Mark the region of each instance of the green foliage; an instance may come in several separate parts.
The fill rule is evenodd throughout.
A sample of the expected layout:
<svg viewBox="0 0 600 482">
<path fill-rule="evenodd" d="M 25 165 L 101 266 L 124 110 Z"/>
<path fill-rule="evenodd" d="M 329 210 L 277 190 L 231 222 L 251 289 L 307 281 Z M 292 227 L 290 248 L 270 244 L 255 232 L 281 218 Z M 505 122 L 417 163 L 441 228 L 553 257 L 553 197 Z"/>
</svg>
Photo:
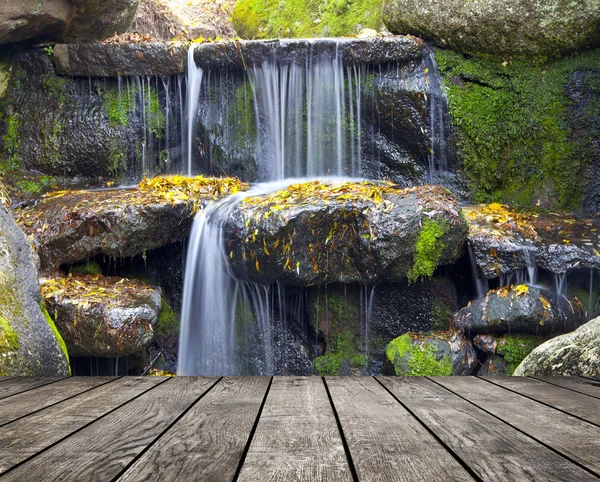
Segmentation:
<svg viewBox="0 0 600 482">
<path fill-rule="evenodd" d="M 70 273 L 80 275 L 103 275 L 103 270 L 100 264 L 94 261 L 90 261 L 86 263 L 76 264 L 71 267 Z"/>
<path fill-rule="evenodd" d="M 63 339 L 56 326 L 54 321 L 47 311 L 44 301 L 40 302 L 40 307 L 44 316 L 46 320 L 53 332 L 64 354 L 68 364 L 69 368 L 69 375 L 71 375 L 70 360 L 67 348 L 65 343 Z"/>
<path fill-rule="evenodd" d="M 389 342 L 386 352 L 386 357 L 393 365 L 397 376 L 448 376 L 452 374 L 453 368 L 453 364 L 451 358 L 446 355 L 440 357 L 436 346 L 431 342 L 426 341 L 420 344 L 414 345 L 410 334 L 405 334 Z"/>
<path fill-rule="evenodd" d="M 54 184 L 55 184 L 55 179 L 51 176 L 43 176 L 36 179 L 35 178 L 29 179 L 22 179 L 16 182 L 15 185 L 23 194 L 30 196 L 34 196 L 39 194 L 46 190 Z"/>
<path fill-rule="evenodd" d="M 530 206 L 541 199 L 550 207 L 575 209 L 581 206 L 581 182 L 590 158 L 591 138 L 581 134 L 573 135 L 572 120 L 569 115 L 570 100 L 565 90 L 569 77 L 577 70 L 588 70 L 588 77 L 597 79 L 600 72 L 600 50 L 586 52 L 550 63 L 544 63 L 544 59 L 514 59 L 508 62 L 489 57 L 466 58 L 456 52 L 437 50 L 436 57 L 440 70 L 444 75 L 453 123 L 457 127 L 458 141 L 473 198 L 478 202 L 506 202 L 520 206 Z M 600 116 L 600 105 L 593 101 L 585 109 L 592 118 Z M 600 95 L 600 86 L 589 86 Z"/>
<path fill-rule="evenodd" d="M 414 283 L 420 278 L 431 277 L 436 269 L 444 247 L 442 239 L 448 228 L 446 224 L 433 219 L 427 219 L 423 224 L 416 243 L 415 252 L 413 258 L 413 267 L 407 274 L 410 283 Z"/>
<path fill-rule="evenodd" d="M 162 138 L 165 132 L 166 118 L 160 107 L 160 101 L 157 92 L 151 87 L 146 94 L 146 120 L 148 128 L 153 135 L 158 138 Z"/>
<path fill-rule="evenodd" d="M 105 107 L 108 114 L 109 121 L 109 125 L 111 128 L 122 127 L 127 127 L 129 120 L 129 116 L 135 107 L 133 93 L 129 89 L 120 93 L 115 89 L 109 89 L 103 93 Z"/>
<path fill-rule="evenodd" d="M 450 323 L 450 319 L 452 312 L 448 305 L 443 302 L 442 300 L 432 299 L 432 329 L 435 331 L 448 330 Z"/>
<path fill-rule="evenodd" d="M 366 369 L 368 361 L 365 355 L 358 353 L 356 346 L 356 341 L 353 334 L 349 329 L 338 334 L 333 344 L 329 346 L 325 354 L 314 359 L 313 364 L 318 374 L 322 376 L 332 376 L 339 375 L 342 363 L 347 362 L 350 368 L 356 370 L 362 370 Z"/>
<path fill-rule="evenodd" d="M 49 57 L 53 56 L 54 52 L 54 48 L 51 44 L 50 46 L 48 46 L 43 49 Z"/>
<path fill-rule="evenodd" d="M 527 335 L 507 335 L 498 341 L 497 353 L 505 358 L 508 364 L 507 371 L 507 375 L 512 375 L 516 368 L 531 351 L 541 343 L 536 337 Z"/>
<path fill-rule="evenodd" d="M 362 28 L 369 28 L 379 30 L 383 28 L 382 0 L 289 0 L 282 2 L 274 2 L 270 0 L 238 0 L 233 11 L 232 20 L 239 37 L 261 39 L 282 37 L 293 38 L 346 36 L 358 33 Z"/>
<path fill-rule="evenodd" d="M 179 319 L 168 304 L 163 299 L 161 303 L 161 309 L 160 314 L 155 326 L 155 332 L 157 337 L 166 337 L 176 335 L 179 333 Z"/>
</svg>

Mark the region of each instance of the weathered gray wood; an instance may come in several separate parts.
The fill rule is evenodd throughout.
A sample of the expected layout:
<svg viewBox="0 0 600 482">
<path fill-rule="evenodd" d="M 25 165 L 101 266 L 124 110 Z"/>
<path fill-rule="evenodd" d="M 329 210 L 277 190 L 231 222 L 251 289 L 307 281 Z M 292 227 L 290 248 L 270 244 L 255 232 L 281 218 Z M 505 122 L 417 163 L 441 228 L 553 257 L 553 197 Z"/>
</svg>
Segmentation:
<svg viewBox="0 0 600 482">
<path fill-rule="evenodd" d="M 219 482 L 232 480 L 247 445 L 252 428 L 256 420 L 270 380 L 266 377 L 245 377 L 241 378 L 224 378 L 126 471 L 118 480 L 122 482 L 127 481 L 188 481 L 200 479 L 204 482 Z"/>
<path fill-rule="evenodd" d="M 600 398 L 595 398 L 581 393 L 568 390 L 560 386 L 548 383 L 543 381 L 530 378 L 516 377 L 485 377 L 484 379 L 490 382 L 509 389 L 556 408 L 600 426 Z"/>
<path fill-rule="evenodd" d="M 117 380 L 89 391 L 16 421 L 0 427 L 0 474 L 19 463 L 111 411 L 135 397 L 166 381 L 164 377 L 132 377 Z M 128 424 L 123 424 L 124 430 Z"/>
<path fill-rule="evenodd" d="M 18 378 L 18 376 L 3 376 L 1 377 L 0 378 L 0 382 L 7 381 L 16 378 Z"/>
<path fill-rule="evenodd" d="M 18 394 L 6 399 L 0 400 L 0 425 L 7 423 L 49 406 L 116 379 L 113 377 L 72 377 L 47 385 L 46 385 Z"/>
<path fill-rule="evenodd" d="M 346 439 L 359 480 L 376 481 L 455 481 L 474 480 L 451 454 L 403 407 L 374 379 L 370 377 L 342 378 L 329 376 L 326 381 Z"/>
<path fill-rule="evenodd" d="M 489 412 L 532 437 L 583 465 L 596 473 L 600 475 L 600 428 L 559 411 L 480 379 L 461 377 L 433 377 L 434 381 L 460 395 L 479 407 Z"/>
<path fill-rule="evenodd" d="M 144 449 L 150 444 L 216 382 L 217 378 L 175 377 L 152 389 L 29 460 L 4 476 L 6 480 L 20 481 L 25 480 L 62 481 L 68 480 L 89 481 L 110 481 L 117 475 Z"/>
<path fill-rule="evenodd" d="M 573 391 L 585 394 L 596 398 L 600 398 L 600 381 L 578 377 L 532 377 L 545 382 L 551 384 L 563 387 Z"/>
<path fill-rule="evenodd" d="M 401 378 L 389 377 L 382 377 L 378 379 L 483 480 L 496 481 L 533 481 L 538 480 L 562 482 L 568 480 L 597 480 L 594 476 L 525 435 L 431 381 L 420 377 Z"/>
<path fill-rule="evenodd" d="M 17 377 L 0 384 L 0 400 L 28 390 L 52 383 L 67 377 L 54 377 L 50 378 L 46 377 Z"/>
<path fill-rule="evenodd" d="M 243 481 L 331 481 L 352 481 L 352 477 L 335 418 L 322 379 L 317 377 L 275 377 L 273 381 L 262 413 L 238 480 Z"/>
</svg>

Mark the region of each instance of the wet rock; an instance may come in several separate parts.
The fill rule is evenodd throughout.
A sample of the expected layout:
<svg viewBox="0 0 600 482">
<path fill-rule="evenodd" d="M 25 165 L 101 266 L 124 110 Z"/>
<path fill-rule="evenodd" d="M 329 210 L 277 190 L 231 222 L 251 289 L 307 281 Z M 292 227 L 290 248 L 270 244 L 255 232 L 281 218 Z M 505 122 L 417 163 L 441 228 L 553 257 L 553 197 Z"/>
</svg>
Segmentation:
<svg viewBox="0 0 600 482">
<path fill-rule="evenodd" d="M 477 376 L 508 376 L 508 364 L 504 358 L 504 357 L 495 354 L 491 354 L 493 355 L 488 356 L 477 372 Z"/>
<path fill-rule="evenodd" d="M 486 295 L 472 302 L 453 316 L 452 324 L 456 329 L 469 333 L 525 333 L 537 335 L 543 334 L 564 333 L 573 330 L 583 323 L 585 314 L 579 300 L 556 294 L 548 290 L 520 285 L 489 291 Z"/>
<path fill-rule="evenodd" d="M 246 199 L 234 209 L 224 225 L 226 249 L 232 271 L 236 277 L 267 284 L 276 280 L 286 284 L 306 286 L 340 282 L 345 283 L 360 282 L 416 280 L 431 277 L 437 266 L 454 263 L 463 254 L 466 231 L 466 224 L 452 195 L 444 187 L 428 186 L 401 190 L 388 185 L 347 182 L 339 185 L 329 181 L 314 181 L 295 185 L 269 195 Z"/>
<path fill-rule="evenodd" d="M 472 343 L 459 332 L 445 331 L 446 332 L 416 333 L 407 333 L 395 339 L 389 343 L 386 352 L 387 357 L 394 367 L 397 376 L 439 376 L 462 375 L 472 375 L 476 367 L 477 358 Z"/>
<path fill-rule="evenodd" d="M 43 306 L 38 280 L 39 261 L 28 242 L 26 237 L 20 230 L 9 212 L 0 204 L 0 375 L 52 376 L 67 375 L 69 371 L 68 356 L 61 338 Z"/>
<path fill-rule="evenodd" d="M 531 351 L 544 340 L 530 335 L 516 334 L 509 334 L 498 338 L 491 335 L 478 335 L 474 337 L 473 342 L 476 348 L 482 351 L 488 355 L 484 363 L 478 371 L 478 376 L 502 376 L 511 375 L 516 368 Z"/>
<path fill-rule="evenodd" d="M 475 347 L 481 351 L 485 353 L 491 354 L 495 354 L 498 344 L 497 338 L 492 335 L 483 334 L 479 334 L 474 337 L 472 341 Z"/>
<path fill-rule="evenodd" d="M 490 279 L 530 267 L 542 268 L 556 274 L 563 274 L 576 267 L 583 268 L 600 269 L 600 237 L 599 232 L 600 222 L 596 219 L 575 218 L 564 214 L 549 213 L 545 214 L 529 213 L 519 213 L 506 206 L 498 204 L 462 206 L 469 225 L 469 245 L 472 249 L 479 272 L 485 279 Z"/>
<path fill-rule="evenodd" d="M 512 0 L 508 1 L 490 0 L 471 2 L 456 0 L 441 2 L 430 0 L 391 0 L 384 4 L 384 21 L 388 29 L 394 33 L 413 34 L 466 53 L 488 53 L 500 55 L 557 55 L 600 44 L 600 6 L 593 0 L 574 2 L 562 0 Z"/>
<path fill-rule="evenodd" d="M 161 308 L 161 296 L 158 290 L 140 282 L 121 278 L 85 275 L 75 277 L 46 279 L 42 279 L 42 292 L 49 312 L 53 318 L 72 356 L 117 357 L 130 355 L 141 350 L 150 343 L 154 334 L 154 326 L 159 316 Z"/>
<path fill-rule="evenodd" d="M 4 2 L 0 14 L 0 44 L 24 41 L 39 36 L 56 37 L 64 30 L 74 9 L 73 4 L 68 0 L 28 0 L 17 2 L 10 1 Z"/>
<path fill-rule="evenodd" d="M 517 368 L 514 373 L 515 376 L 587 376 L 596 377 L 600 376 L 600 317 L 595 319 L 583 325 L 573 332 L 553 338 L 539 346 L 530 353 Z"/>
<path fill-rule="evenodd" d="M 119 258 L 134 256 L 182 239 L 189 235 L 195 212 L 216 195 L 215 189 L 224 189 L 221 194 L 229 193 L 227 184 L 230 180 L 237 186 L 243 187 L 237 180 L 225 179 L 170 177 L 166 176 L 143 182 L 139 189 L 119 190 L 59 192 L 46 197 L 33 207 L 22 209 L 17 212 L 20 225 L 30 237 L 40 257 L 42 269 L 52 271 L 63 265 L 87 260 L 98 254 Z"/>
</svg>

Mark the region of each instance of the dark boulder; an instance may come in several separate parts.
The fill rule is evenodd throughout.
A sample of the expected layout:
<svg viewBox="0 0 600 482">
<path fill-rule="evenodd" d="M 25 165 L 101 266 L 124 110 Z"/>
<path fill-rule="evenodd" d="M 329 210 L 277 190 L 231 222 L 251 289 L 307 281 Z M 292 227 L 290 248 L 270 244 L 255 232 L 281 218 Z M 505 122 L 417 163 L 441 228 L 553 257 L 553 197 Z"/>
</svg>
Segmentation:
<svg viewBox="0 0 600 482">
<path fill-rule="evenodd" d="M 157 289 L 136 281 L 121 278 L 87 275 L 64 278 L 42 279 L 42 292 L 49 312 L 53 318 L 72 356 L 105 357 L 118 357 L 130 355 L 140 351 L 151 342 L 154 334 L 154 327 L 161 310 L 161 294 Z"/>
<path fill-rule="evenodd" d="M 394 367 L 397 376 L 439 376 L 462 375 L 472 375 L 476 367 L 477 358 L 472 343 L 459 332 L 449 331 L 441 332 L 419 333 L 407 333 L 390 342 L 386 351 L 387 358 Z"/>
<path fill-rule="evenodd" d="M 417 35 L 466 53 L 488 53 L 506 57 L 512 55 L 540 55 L 555 56 L 600 44 L 600 5 L 594 0 L 585 0 L 574 2 L 563 0 L 486 0 L 475 2 L 459 0 L 448 0 L 443 2 L 431 0 L 389 0 L 384 5 L 384 21 L 389 30 L 395 33 Z"/>
<path fill-rule="evenodd" d="M 520 285 L 490 290 L 486 295 L 472 302 L 453 316 L 452 324 L 454 328 L 467 333 L 524 333 L 536 335 L 565 333 L 570 331 L 582 324 L 585 318 L 584 311 L 579 300 L 560 295 L 548 290 Z"/>
<path fill-rule="evenodd" d="M 29 376 L 54 376 L 67 375 L 69 371 L 68 355 L 64 343 L 43 304 L 38 281 L 39 260 L 31 248 L 26 237 L 17 225 L 9 212 L 0 203 L 0 376 L 12 375 Z"/>
<path fill-rule="evenodd" d="M 492 335 L 480 335 L 473 337 L 473 342 L 476 348 L 488 355 L 477 373 L 478 376 L 501 376 L 512 375 L 516 368 L 531 351 L 543 341 L 541 339 L 530 335 L 514 334 L 508 334 L 497 338 Z"/>
<path fill-rule="evenodd" d="M 236 277 L 267 284 L 277 280 L 282 283 L 305 286 L 336 283 L 391 281 L 413 280 L 430 277 L 438 266 L 453 263 L 464 253 L 466 224 L 453 196 L 445 189 L 438 186 L 428 186 L 401 190 L 386 184 L 346 182 L 340 184 L 329 181 L 313 181 L 294 185 L 268 195 L 244 199 L 231 213 L 224 226 L 226 249 L 232 271 Z"/>
<path fill-rule="evenodd" d="M 551 339 L 534 349 L 522 362 L 514 372 L 514 376 L 577 376 L 600 377 L 600 318 L 595 318 L 572 332 Z"/>
</svg>

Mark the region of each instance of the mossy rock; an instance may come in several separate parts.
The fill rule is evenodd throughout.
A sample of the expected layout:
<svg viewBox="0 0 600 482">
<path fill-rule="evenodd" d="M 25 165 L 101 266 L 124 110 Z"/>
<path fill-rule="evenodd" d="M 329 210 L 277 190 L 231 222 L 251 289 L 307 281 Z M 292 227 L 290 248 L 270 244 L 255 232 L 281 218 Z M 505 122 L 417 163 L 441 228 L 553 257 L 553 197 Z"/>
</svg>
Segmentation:
<svg viewBox="0 0 600 482">
<path fill-rule="evenodd" d="M 460 333 L 448 331 L 421 334 L 415 333 L 407 333 L 391 341 L 386 350 L 387 359 L 393 366 L 397 376 L 433 376 L 472 375 L 475 368 L 477 358 L 471 342 Z"/>
<path fill-rule="evenodd" d="M 285 37 L 291 38 L 336 37 L 346 36 L 359 33 L 363 29 L 370 29 L 381 30 L 383 26 L 383 0 L 320 0 L 316 6 L 314 2 L 308 2 L 304 0 L 285 0 L 281 2 L 273 2 L 266 0 L 238 0 L 233 11 L 232 19 L 235 30 L 240 37 L 250 39 L 261 39 Z"/>
<path fill-rule="evenodd" d="M 596 0 L 481 0 L 477 1 L 453 0 L 390 0 L 385 3 L 384 20 L 387 27 L 394 33 L 415 35 L 469 54 L 486 53 L 502 55 L 507 58 L 511 55 L 558 55 L 600 44 L 600 3 Z"/>
</svg>

